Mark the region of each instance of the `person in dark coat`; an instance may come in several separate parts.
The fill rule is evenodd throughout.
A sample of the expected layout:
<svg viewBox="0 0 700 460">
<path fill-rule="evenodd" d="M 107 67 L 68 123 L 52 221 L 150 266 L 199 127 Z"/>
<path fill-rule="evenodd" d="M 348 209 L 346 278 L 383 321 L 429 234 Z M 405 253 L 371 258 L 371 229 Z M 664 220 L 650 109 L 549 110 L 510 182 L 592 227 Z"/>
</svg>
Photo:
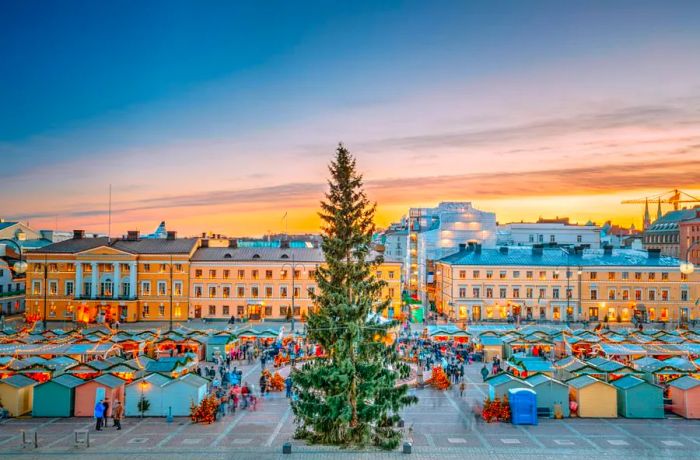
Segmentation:
<svg viewBox="0 0 700 460">
<path fill-rule="evenodd" d="M 105 427 L 109 426 L 108 425 L 108 419 L 109 409 L 110 405 L 108 400 L 105 399 L 103 403 L 103 409 L 104 407 L 103 416 L 103 421 L 102 425 Z"/>
<path fill-rule="evenodd" d="M 94 410 L 94 416 L 96 420 L 96 431 L 101 431 L 102 429 L 104 413 L 104 407 L 103 402 L 104 401 L 100 400 L 96 403 Z"/>
</svg>

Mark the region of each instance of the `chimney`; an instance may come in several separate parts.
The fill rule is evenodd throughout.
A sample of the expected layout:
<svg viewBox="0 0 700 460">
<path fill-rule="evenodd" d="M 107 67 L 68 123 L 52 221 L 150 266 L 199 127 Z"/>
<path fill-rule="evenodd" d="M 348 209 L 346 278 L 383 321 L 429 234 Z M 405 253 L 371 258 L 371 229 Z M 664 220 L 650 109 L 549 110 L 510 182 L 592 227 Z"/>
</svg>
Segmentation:
<svg viewBox="0 0 700 460">
<path fill-rule="evenodd" d="M 206 232 L 202 232 L 201 237 L 202 238 L 206 238 Z"/>
<path fill-rule="evenodd" d="M 574 254 L 577 255 L 582 255 L 584 251 L 584 246 L 580 245 L 578 245 L 574 247 Z"/>
<path fill-rule="evenodd" d="M 73 239 L 83 239 L 85 236 L 85 231 L 83 230 L 74 230 L 73 233 Z"/>
<path fill-rule="evenodd" d="M 176 238 L 176 231 L 167 231 L 167 240 L 175 240 Z"/>
<path fill-rule="evenodd" d="M 283 249 L 289 249 L 290 247 L 290 241 L 287 239 L 282 239 L 284 240 L 280 240 L 280 248 Z"/>
<path fill-rule="evenodd" d="M 657 248 L 652 248 L 654 249 L 649 249 L 647 250 L 649 259 L 659 259 L 661 254 L 661 249 Z"/>
<path fill-rule="evenodd" d="M 127 233 L 127 241 L 138 241 L 139 239 L 139 231 L 137 230 L 129 230 Z"/>
<path fill-rule="evenodd" d="M 463 243 L 460 243 L 459 246 L 459 250 L 462 251 L 466 249 L 467 245 Z M 470 247 L 471 249 L 471 245 L 470 243 Z"/>
<path fill-rule="evenodd" d="M 613 246 L 611 245 L 604 245 L 603 247 L 604 251 L 604 255 L 608 256 L 612 255 L 613 251 Z"/>
<path fill-rule="evenodd" d="M 230 239 L 228 243 L 228 247 L 231 248 L 236 248 L 238 247 L 237 240 L 235 239 Z"/>
<path fill-rule="evenodd" d="M 532 247 L 532 254 L 538 256 L 542 256 L 543 254 L 543 245 L 541 244 L 534 244 Z"/>
<path fill-rule="evenodd" d="M 203 248 L 208 248 L 209 246 L 209 240 L 205 238 L 206 239 L 201 239 L 201 242 L 200 247 Z"/>
<path fill-rule="evenodd" d="M 475 253 L 480 254 L 482 249 L 482 245 L 480 243 L 476 243 L 478 244 L 475 244 L 474 249 Z"/>
</svg>

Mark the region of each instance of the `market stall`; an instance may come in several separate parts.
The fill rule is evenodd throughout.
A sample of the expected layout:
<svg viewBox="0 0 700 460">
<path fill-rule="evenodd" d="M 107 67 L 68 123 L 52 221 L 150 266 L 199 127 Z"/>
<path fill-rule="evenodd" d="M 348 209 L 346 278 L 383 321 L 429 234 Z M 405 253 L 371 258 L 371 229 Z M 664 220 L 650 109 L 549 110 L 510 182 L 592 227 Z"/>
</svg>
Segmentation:
<svg viewBox="0 0 700 460">
<path fill-rule="evenodd" d="M 617 407 L 619 415 L 626 418 L 664 418 L 663 388 L 631 375 L 628 375 L 616 380 L 612 383 L 617 392 Z"/>
<path fill-rule="evenodd" d="M 566 382 L 570 388 L 570 400 L 576 403 L 572 409 L 572 413 L 576 413 L 577 417 L 588 418 L 617 418 L 617 393 L 615 387 L 607 383 L 587 375 L 582 375 Z"/>
</svg>

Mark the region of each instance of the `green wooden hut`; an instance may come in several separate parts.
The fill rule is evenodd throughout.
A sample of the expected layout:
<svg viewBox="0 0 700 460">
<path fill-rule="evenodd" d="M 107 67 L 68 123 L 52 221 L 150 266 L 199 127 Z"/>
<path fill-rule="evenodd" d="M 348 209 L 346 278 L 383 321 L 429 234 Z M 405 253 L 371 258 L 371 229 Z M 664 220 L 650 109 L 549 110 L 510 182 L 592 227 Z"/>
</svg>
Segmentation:
<svg viewBox="0 0 700 460">
<path fill-rule="evenodd" d="M 532 385 L 507 373 L 500 373 L 487 379 L 486 382 L 489 386 L 489 397 L 492 399 L 501 398 L 508 395 L 508 389 L 525 388 L 532 389 Z"/>
<path fill-rule="evenodd" d="M 617 389 L 617 400 L 618 414 L 626 418 L 664 418 L 663 388 L 631 375 L 627 375 L 611 383 Z"/>
<path fill-rule="evenodd" d="M 73 414 L 75 399 L 74 388 L 85 382 L 81 379 L 69 374 L 63 374 L 55 378 L 37 386 L 34 389 L 34 400 L 32 412 L 32 416 L 37 417 L 69 417 Z"/>
<path fill-rule="evenodd" d="M 236 341 L 235 337 L 229 334 L 220 334 L 209 337 L 206 341 L 206 361 L 213 361 L 214 356 L 218 355 L 224 358 L 229 351 L 232 345 Z"/>
</svg>

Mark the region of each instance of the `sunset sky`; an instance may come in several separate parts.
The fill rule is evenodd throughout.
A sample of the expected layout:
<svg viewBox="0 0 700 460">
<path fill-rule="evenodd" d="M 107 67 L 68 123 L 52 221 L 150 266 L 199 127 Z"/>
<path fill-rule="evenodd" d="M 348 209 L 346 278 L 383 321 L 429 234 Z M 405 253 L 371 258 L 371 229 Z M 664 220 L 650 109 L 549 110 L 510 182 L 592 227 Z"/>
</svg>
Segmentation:
<svg viewBox="0 0 700 460">
<path fill-rule="evenodd" d="M 370 196 L 379 206 L 377 223 L 383 226 L 407 213 L 409 206 L 432 206 L 441 201 L 471 201 L 479 209 L 495 211 L 500 223 L 566 215 L 582 223 L 589 220 L 641 225 L 642 205 L 620 205 L 622 199 L 638 198 L 678 188 L 700 197 L 700 1 L 330 2 L 326 1 L 84 2 L 8 1 L 0 5 L 0 218 L 25 220 L 35 227 L 107 232 L 108 185 L 112 183 L 112 234 L 134 229 L 151 232 L 162 219 L 182 235 L 211 231 L 234 236 L 283 231 L 282 215 L 288 211 L 289 231 L 317 231 L 316 211 L 326 185 L 327 164 L 340 140 L 356 155 Z"/>
</svg>

